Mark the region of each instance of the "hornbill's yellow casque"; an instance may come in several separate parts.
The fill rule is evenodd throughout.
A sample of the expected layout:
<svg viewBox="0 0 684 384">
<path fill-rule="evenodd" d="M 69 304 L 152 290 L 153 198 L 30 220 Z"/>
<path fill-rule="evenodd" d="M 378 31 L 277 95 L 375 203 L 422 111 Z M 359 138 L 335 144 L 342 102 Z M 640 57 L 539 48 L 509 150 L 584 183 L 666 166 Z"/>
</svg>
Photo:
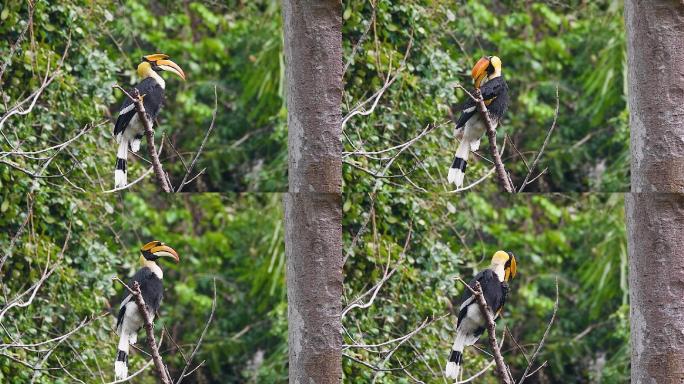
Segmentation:
<svg viewBox="0 0 684 384">
<path fill-rule="evenodd" d="M 168 257 L 179 263 L 178 253 L 170 247 L 159 241 L 153 241 L 144 245 L 141 249 L 140 261 L 142 266 L 135 274 L 129 283 L 130 288 L 136 280 L 140 286 L 142 297 L 152 318 L 155 314 L 163 297 L 163 273 L 156 260 L 162 257 Z M 115 365 L 115 376 L 117 380 L 128 377 L 128 358 L 129 346 L 137 342 L 137 332 L 144 324 L 144 320 L 132 295 L 128 291 L 121 303 L 117 319 L 116 330 L 120 337 Z"/>
<path fill-rule="evenodd" d="M 463 295 L 458 315 L 456 335 L 445 373 L 447 378 L 457 379 L 460 372 L 463 356 L 462 354 L 465 346 L 474 344 L 485 330 L 487 325 L 486 320 L 477 301 L 470 291 L 466 289 Z M 493 312 L 494 320 L 498 319 L 501 312 L 509 291 L 508 281 L 515 276 L 517 267 L 515 257 L 512 253 L 499 250 L 493 255 L 490 267 L 478 273 L 468 285 L 474 289 L 476 281 L 480 283 L 484 297 L 488 305 Z"/>
<path fill-rule="evenodd" d="M 459 106 L 457 112 L 461 113 L 456 123 L 457 135 L 461 140 L 456 152 L 453 162 L 448 172 L 448 182 L 455 184 L 457 188 L 462 188 L 469 152 L 478 150 L 482 136 L 486 131 L 486 126 L 475 102 L 468 96 L 466 101 Z M 500 57 L 495 56 L 488 56 L 480 59 L 471 70 L 475 88 L 480 90 L 488 110 L 494 129 L 498 124 L 506 110 L 509 102 L 508 87 L 502 74 Z"/>
<path fill-rule="evenodd" d="M 143 57 L 137 68 L 137 74 L 143 80 L 134 87 L 143 98 L 143 104 L 149 120 L 153 123 L 164 99 L 165 81 L 157 72 L 164 71 L 170 71 L 185 80 L 185 75 L 183 71 L 177 64 L 170 60 L 168 55 L 162 54 L 151 54 Z M 114 130 L 114 134 L 119 144 L 115 172 L 115 187 L 124 187 L 127 183 L 127 169 L 126 162 L 129 146 L 131 151 L 136 152 L 140 149 L 140 142 L 144 133 L 144 126 L 139 117 L 132 101 L 127 96 L 120 108 Z"/>
</svg>

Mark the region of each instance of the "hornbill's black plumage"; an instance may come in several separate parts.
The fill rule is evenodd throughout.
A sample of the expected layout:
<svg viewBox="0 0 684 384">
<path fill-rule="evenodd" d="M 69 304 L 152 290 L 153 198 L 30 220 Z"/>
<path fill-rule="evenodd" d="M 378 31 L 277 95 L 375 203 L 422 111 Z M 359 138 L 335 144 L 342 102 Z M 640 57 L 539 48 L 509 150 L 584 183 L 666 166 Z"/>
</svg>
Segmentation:
<svg viewBox="0 0 684 384">
<path fill-rule="evenodd" d="M 182 69 L 164 54 L 151 54 L 143 57 L 137 69 L 138 76 L 143 80 L 134 87 L 143 98 L 143 104 L 149 120 L 153 122 L 163 102 L 165 86 L 165 80 L 156 72 L 165 71 L 170 71 L 185 80 L 185 75 Z M 134 105 L 130 98 L 126 97 L 120 108 L 114 130 L 114 134 L 119 144 L 115 172 L 115 187 L 124 187 L 127 183 L 127 159 L 128 149 L 134 152 L 138 152 L 144 132 L 144 126 L 138 115 Z"/>
<path fill-rule="evenodd" d="M 448 182 L 455 184 L 457 188 L 462 187 L 469 151 L 475 151 L 479 149 L 480 141 L 486 130 L 486 125 L 472 98 L 468 97 L 455 111 L 461 113 L 456 123 L 457 136 L 461 139 L 451 166 L 448 172 Z M 507 84 L 501 72 L 501 60 L 495 56 L 488 56 L 480 59 L 472 69 L 472 76 L 475 88 L 479 88 L 488 110 L 494 129 L 496 127 L 507 109 L 509 100 Z"/>
<path fill-rule="evenodd" d="M 139 282 L 142 297 L 153 318 L 160 305 L 163 294 L 163 273 L 156 260 L 162 257 L 169 257 L 177 263 L 179 259 L 175 250 L 159 241 L 153 241 L 144 245 L 141 249 L 140 261 L 143 266 L 135 274 L 129 283 L 130 288 L 134 282 Z M 122 300 L 117 318 L 116 330 L 120 337 L 115 365 L 115 376 L 117 380 L 128 377 L 128 358 L 129 346 L 137 342 L 137 332 L 144 324 L 144 320 L 132 295 L 127 291 Z"/>
<path fill-rule="evenodd" d="M 460 372 L 464 347 L 468 345 L 473 345 L 485 330 L 487 325 L 486 320 L 477 301 L 470 291 L 466 289 L 463 294 L 458 315 L 456 336 L 445 372 L 446 378 L 457 379 Z M 501 312 L 509 291 L 508 281 L 515 276 L 517 268 L 515 256 L 504 251 L 498 251 L 493 255 L 490 267 L 478 273 L 468 286 L 475 288 L 475 283 L 479 281 L 485 300 L 493 313 L 495 321 Z"/>
</svg>

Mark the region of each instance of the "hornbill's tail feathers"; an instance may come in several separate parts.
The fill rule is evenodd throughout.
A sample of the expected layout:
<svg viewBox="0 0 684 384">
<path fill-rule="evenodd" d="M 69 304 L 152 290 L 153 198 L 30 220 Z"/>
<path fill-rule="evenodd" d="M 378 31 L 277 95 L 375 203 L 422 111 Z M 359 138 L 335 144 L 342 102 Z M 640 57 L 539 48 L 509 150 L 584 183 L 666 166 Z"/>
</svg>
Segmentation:
<svg viewBox="0 0 684 384">
<path fill-rule="evenodd" d="M 123 187 L 127 185 L 127 164 L 128 142 L 125 137 L 120 137 L 116 163 L 114 175 L 115 177 L 115 188 Z"/>
<path fill-rule="evenodd" d="M 471 148 L 471 144 L 466 141 L 464 137 L 461 141 L 458 147 L 453 161 L 451 166 L 449 170 L 447 179 L 449 183 L 455 184 L 457 188 L 462 187 L 466 168 L 467 164 L 468 155 Z M 479 147 L 479 139 L 477 144 Z"/>
<path fill-rule="evenodd" d="M 472 345 L 478 340 L 480 331 L 479 329 L 473 331 L 472 324 L 468 323 L 458 327 L 456 336 L 449 359 L 446 366 L 445 372 L 446 378 L 457 379 L 461 370 L 463 359 L 463 351 L 465 346 Z M 467 322 L 467 318 L 463 320 Z"/>
<path fill-rule="evenodd" d="M 120 337 L 115 364 L 115 379 L 118 380 L 128 377 L 128 365 L 129 339 L 129 335 L 126 331 L 122 331 Z"/>
<path fill-rule="evenodd" d="M 446 377 L 452 379 L 457 379 L 460 373 L 462 362 L 463 357 L 462 353 L 464 349 L 465 345 L 465 333 L 459 330 L 458 329 L 456 338 L 452 347 L 452 350 L 447 363 L 445 373 Z"/>
</svg>

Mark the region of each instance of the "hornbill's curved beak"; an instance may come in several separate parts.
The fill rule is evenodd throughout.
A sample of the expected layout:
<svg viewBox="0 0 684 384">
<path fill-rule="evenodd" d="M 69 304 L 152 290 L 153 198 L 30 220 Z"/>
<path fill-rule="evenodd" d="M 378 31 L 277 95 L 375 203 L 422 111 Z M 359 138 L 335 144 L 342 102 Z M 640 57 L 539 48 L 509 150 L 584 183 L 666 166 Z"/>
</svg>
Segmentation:
<svg viewBox="0 0 684 384">
<path fill-rule="evenodd" d="M 177 263 L 179 262 L 179 257 L 177 253 L 174 249 L 159 241 L 153 241 L 144 245 L 141 250 L 143 252 L 150 252 L 147 254 L 152 254 L 158 257 L 168 257 L 172 259 Z"/>
<path fill-rule="evenodd" d="M 510 277 L 513 278 L 515 277 L 517 270 L 517 264 L 516 259 L 514 254 L 509 252 L 510 260 Z"/>
<path fill-rule="evenodd" d="M 475 65 L 472 69 L 471 75 L 473 79 L 475 88 L 479 88 L 482 81 L 487 75 L 487 69 L 490 64 L 490 57 L 482 57 Z"/>
<path fill-rule="evenodd" d="M 156 67 L 162 70 L 171 72 L 175 74 L 181 78 L 185 81 L 186 77 L 183 70 L 175 63 L 173 61 L 169 60 L 169 56 L 165 54 L 150 54 L 152 55 L 143 56 L 143 60 L 148 61 Z"/>
<path fill-rule="evenodd" d="M 162 243 L 161 245 L 153 247 L 151 250 L 151 253 L 159 257 L 168 257 L 172 259 L 177 263 L 179 262 L 179 257 L 176 251 L 170 247 Z"/>
</svg>

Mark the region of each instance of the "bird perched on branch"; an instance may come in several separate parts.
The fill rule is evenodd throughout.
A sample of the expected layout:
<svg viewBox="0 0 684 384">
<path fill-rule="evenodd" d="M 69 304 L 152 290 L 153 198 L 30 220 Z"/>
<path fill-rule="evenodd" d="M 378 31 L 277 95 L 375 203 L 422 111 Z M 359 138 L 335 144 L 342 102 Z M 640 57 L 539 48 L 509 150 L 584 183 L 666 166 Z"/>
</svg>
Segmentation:
<svg viewBox="0 0 684 384">
<path fill-rule="evenodd" d="M 487 328 L 487 320 L 481 310 L 476 298 L 469 289 L 465 289 L 458 315 L 456 335 L 450 356 L 446 366 L 445 374 L 447 378 L 458 379 L 463 359 L 463 351 L 465 346 L 473 345 Z M 493 255 L 490 267 L 478 273 L 469 284 L 470 288 L 475 288 L 476 282 L 480 283 L 484 297 L 490 309 L 495 320 L 499 317 L 508 294 L 509 288 L 508 281 L 516 275 L 516 258 L 512 253 L 499 250 Z"/>
<path fill-rule="evenodd" d="M 143 57 L 137 68 L 137 74 L 143 80 L 134 87 L 143 99 L 143 103 L 148 118 L 152 123 L 158 113 L 164 98 L 165 81 L 157 72 L 168 71 L 174 73 L 185 81 L 185 75 L 183 71 L 177 64 L 170 60 L 168 55 L 162 54 L 152 54 Z M 126 97 L 120 108 L 114 130 L 114 134 L 119 145 L 118 147 L 115 174 L 115 188 L 122 187 L 127 184 L 127 166 L 126 166 L 128 150 L 135 152 L 139 150 L 141 140 L 145 130 L 144 124 L 140 120 L 134 104 L 130 98 Z"/>
<path fill-rule="evenodd" d="M 480 141 L 487 129 L 485 121 L 478 110 L 476 102 L 468 96 L 467 100 L 460 105 L 455 112 L 460 112 L 460 116 L 456 122 L 456 136 L 461 139 L 453 161 L 448 173 L 448 182 L 454 184 L 458 188 L 462 187 L 468 159 L 469 152 L 479 150 Z M 487 56 L 481 58 L 474 66 L 471 74 L 475 89 L 479 89 L 489 113 L 493 128 L 497 127 L 507 109 L 509 100 L 508 87 L 502 73 L 502 62 L 498 56 Z"/>
<path fill-rule="evenodd" d="M 132 287 L 134 282 L 138 282 L 142 296 L 149 313 L 153 317 L 158 309 L 163 295 L 163 273 L 156 261 L 160 258 L 167 257 L 178 263 L 179 259 L 177 252 L 170 247 L 159 241 L 153 241 L 144 245 L 140 250 L 140 261 L 142 268 L 137 271 L 129 283 L 129 287 Z M 129 291 L 124 297 L 121 303 L 117 319 L 116 330 L 120 337 L 115 365 L 115 379 L 122 379 L 128 377 L 128 359 L 129 345 L 136 344 L 138 331 L 144 324 L 144 320 L 132 295 Z"/>
</svg>

